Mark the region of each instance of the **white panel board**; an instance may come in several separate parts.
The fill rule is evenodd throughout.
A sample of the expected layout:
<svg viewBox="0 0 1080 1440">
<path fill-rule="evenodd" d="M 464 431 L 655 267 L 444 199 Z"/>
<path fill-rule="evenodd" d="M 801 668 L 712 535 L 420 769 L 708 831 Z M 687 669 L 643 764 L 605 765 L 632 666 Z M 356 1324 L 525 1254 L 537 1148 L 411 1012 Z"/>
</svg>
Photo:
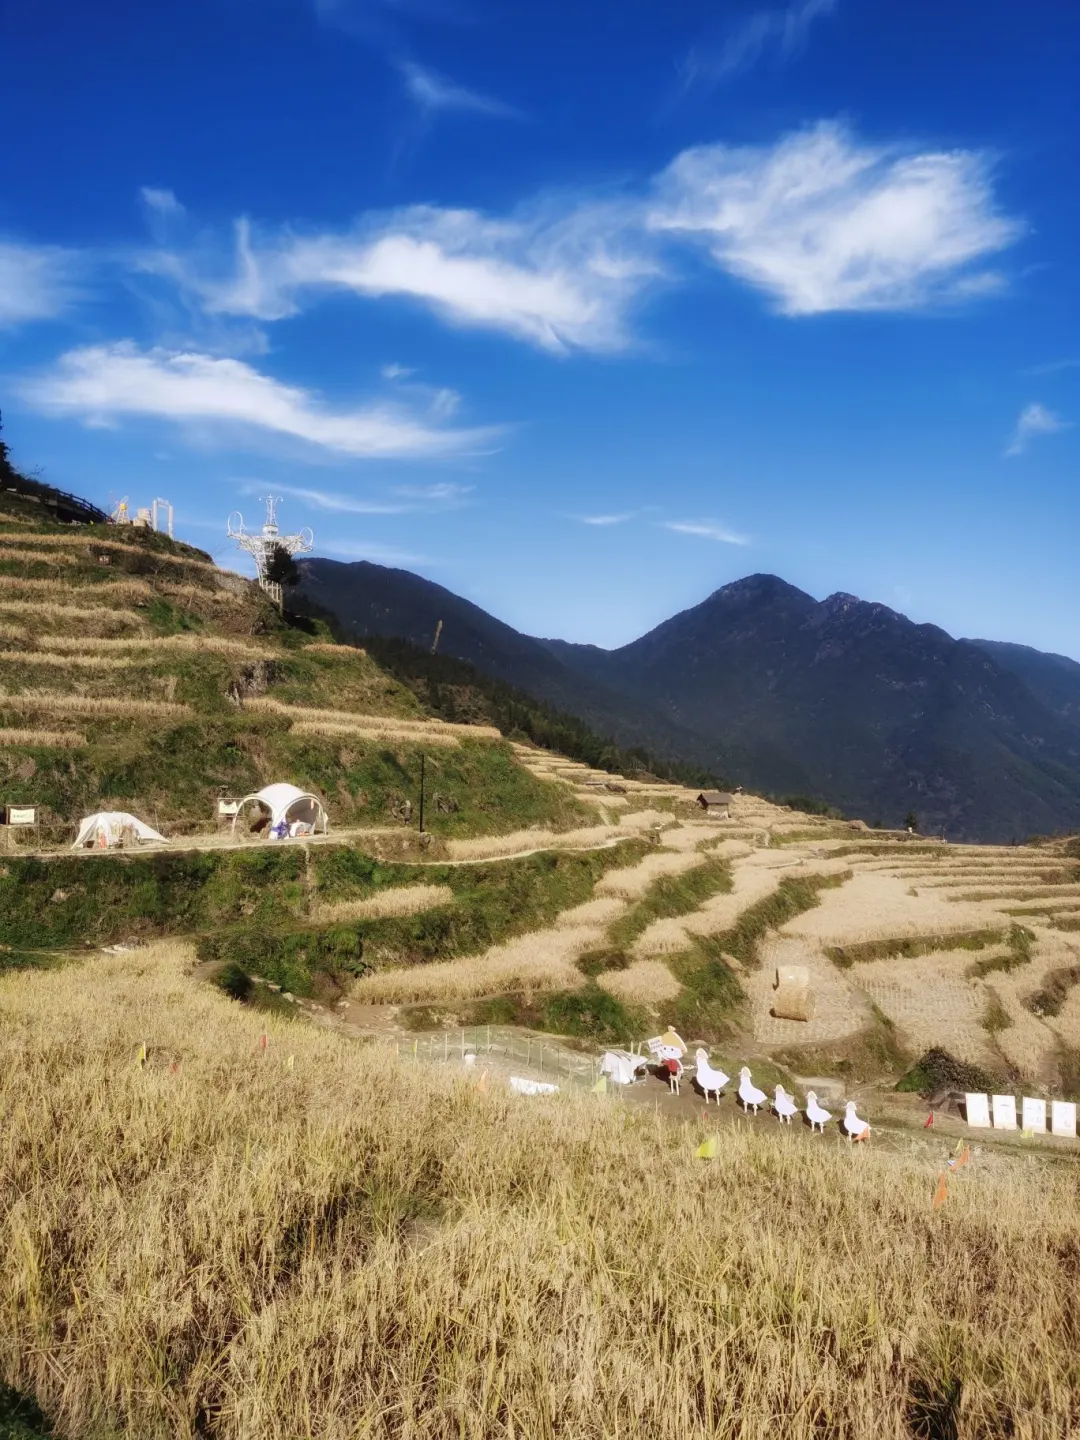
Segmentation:
<svg viewBox="0 0 1080 1440">
<path fill-rule="evenodd" d="M 1047 1127 L 1047 1109 L 1045 1100 L 1031 1097 L 1022 1097 L 1022 1129 L 1034 1133 L 1045 1134 Z"/>
<path fill-rule="evenodd" d="M 1008 1130 L 1017 1130 L 1016 1100 L 1014 1096 L 993 1095 L 992 1100 L 993 1125 L 995 1129 Z"/>
<path fill-rule="evenodd" d="M 1077 1106 L 1074 1102 L 1056 1101 L 1051 1101 L 1051 1130 L 1054 1135 L 1071 1138 L 1076 1138 L 1077 1128 Z"/>
<path fill-rule="evenodd" d="M 991 1124 L 989 1100 L 987 1094 L 978 1094 L 970 1093 L 965 1095 L 965 1112 L 968 1125 L 977 1128 L 989 1128 Z"/>
</svg>

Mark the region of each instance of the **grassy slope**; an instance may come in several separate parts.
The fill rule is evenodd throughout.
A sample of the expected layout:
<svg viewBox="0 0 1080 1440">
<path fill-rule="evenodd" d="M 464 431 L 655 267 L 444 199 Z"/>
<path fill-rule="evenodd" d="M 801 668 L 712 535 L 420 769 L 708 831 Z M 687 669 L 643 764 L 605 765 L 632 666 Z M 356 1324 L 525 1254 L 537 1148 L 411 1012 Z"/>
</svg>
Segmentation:
<svg viewBox="0 0 1080 1440">
<path fill-rule="evenodd" d="M 1075 1268 L 1078 1240 L 1072 1167 L 981 1154 L 949 1180 L 946 1206 L 930 1208 L 945 1148 L 931 1140 L 848 1148 L 781 1132 L 765 1117 L 723 1131 L 716 1161 L 695 1160 L 703 1124 L 675 1125 L 586 1096 L 527 1102 L 311 1028 L 247 1011 L 188 981 L 184 954 L 146 952 L 51 974 L 0 977 L 0 1379 L 35 1397 L 61 1435 L 181 1440 L 294 1440 L 297 1435 L 496 1439 L 651 1435 L 656 1440 L 916 1436 L 1066 1435 L 1080 1423 Z M 145 1069 L 133 1058 L 143 1039 L 151 1046 Z"/>
<path fill-rule="evenodd" d="M 217 796 L 243 793 L 284 777 L 324 795 L 338 824 L 387 824 L 418 786 L 419 745 L 411 740 L 289 734 L 289 717 L 241 710 L 228 690 L 267 695 L 282 702 L 398 719 L 423 717 L 417 698 L 359 650 L 320 652 L 309 644 L 329 638 L 316 624 L 307 632 L 286 626 L 256 587 L 216 571 L 204 554 L 145 531 L 5 523 L 4 499 L 0 499 L 0 688 L 9 698 L 36 692 L 40 707 L 0 699 L 0 726 L 13 730 L 73 730 L 87 742 L 74 749 L 32 744 L 0 745 L 0 792 L 8 803 L 37 803 L 58 844 L 78 817 L 97 808 L 124 808 L 180 830 L 212 821 Z M 479 741 L 429 754 L 429 830 L 450 835 L 497 833 L 536 824 L 566 826 L 585 814 L 562 787 L 545 786 L 516 765 L 508 745 Z M 60 713 L 47 702 L 57 696 L 145 700 L 188 707 L 187 713 L 150 717 Z M 230 645 L 225 653 L 167 648 L 121 652 L 95 640 L 101 636 L 198 639 Z M 74 633 L 87 637 L 78 655 L 54 665 L 48 644 Z M 48 612 L 49 605 L 92 611 L 93 620 Z M 122 610 L 127 618 L 109 627 L 109 613 Z M 40 554 L 18 542 L 37 537 Z"/>
</svg>

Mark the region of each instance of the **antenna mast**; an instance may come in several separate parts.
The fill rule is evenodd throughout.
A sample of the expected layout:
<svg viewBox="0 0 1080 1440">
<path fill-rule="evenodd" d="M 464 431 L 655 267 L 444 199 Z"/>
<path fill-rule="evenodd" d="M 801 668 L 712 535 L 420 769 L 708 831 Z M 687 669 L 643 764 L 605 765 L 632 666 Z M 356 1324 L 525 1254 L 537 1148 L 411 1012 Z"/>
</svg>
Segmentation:
<svg viewBox="0 0 1080 1440">
<path fill-rule="evenodd" d="M 290 535 L 280 535 L 275 509 L 281 497 L 261 497 L 266 507 L 266 519 L 260 531 L 254 532 L 245 529 L 242 513 L 236 511 L 229 516 L 227 527 L 228 537 L 241 549 L 253 556 L 259 585 L 274 601 L 280 610 L 283 605 L 283 592 L 281 584 L 268 578 L 268 572 L 276 552 L 283 552 L 290 556 L 311 553 L 314 541 L 312 529 L 306 527 L 298 533 Z"/>
</svg>

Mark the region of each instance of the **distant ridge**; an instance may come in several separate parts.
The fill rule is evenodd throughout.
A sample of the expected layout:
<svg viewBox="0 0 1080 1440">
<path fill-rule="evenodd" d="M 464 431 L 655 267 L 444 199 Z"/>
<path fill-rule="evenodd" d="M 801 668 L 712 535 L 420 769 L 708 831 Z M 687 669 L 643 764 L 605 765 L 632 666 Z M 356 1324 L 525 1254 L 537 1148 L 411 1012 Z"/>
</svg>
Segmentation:
<svg viewBox="0 0 1080 1440">
<path fill-rule="evenodd" d="M 412 573 L 371 564 L 304 560 L 300 593 L 330 613 L 348 635 L 395 635 L 428 647 L 441 618 L 440 649 L 567 711 L 619 741 L 706 767 L 771 794 L 805 793 L 870 822 L 900 823 L 913 810 L 925 830 L 944 831 L 952 838 L 1003 842 L 1080 827 L 1080 664 L 1001 642 L 955 639 L 934 625 L 916 624 L 887 606 L 839 592 L 819 601 L 775 575 L 756 574 L 729 584 L 617 651 L 523 635 L 457 595 Z"/>
</svg>

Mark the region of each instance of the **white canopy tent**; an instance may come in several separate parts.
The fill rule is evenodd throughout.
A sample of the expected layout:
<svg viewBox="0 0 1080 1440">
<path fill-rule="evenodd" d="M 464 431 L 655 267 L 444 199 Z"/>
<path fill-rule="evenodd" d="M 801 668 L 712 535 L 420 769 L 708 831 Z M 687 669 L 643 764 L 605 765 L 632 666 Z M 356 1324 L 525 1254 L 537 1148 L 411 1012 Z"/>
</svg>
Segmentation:
<svg viewBox="0 0 1080 1440">
<path fill-rule="evenodd" d="M 269 814 L 268 832 L 280 839 L 286 835 L 326 833 L 328 826 L 327 810 L 319 798 L 288 783 L 275 783 L 245 797 L 240 803 L 232 827 L 234 833 L 238 821 L 250 804 L 258 805 Z"/>
<path fill-rule="evenodd" d="M 100 812 L 83 819 L 80 824 L 78 836 L 72 848 L 92 848 L 105 849 L 133 843 L 167 843 L 165 837 L 141 820 L 126 812 Z"/>
</svg>

